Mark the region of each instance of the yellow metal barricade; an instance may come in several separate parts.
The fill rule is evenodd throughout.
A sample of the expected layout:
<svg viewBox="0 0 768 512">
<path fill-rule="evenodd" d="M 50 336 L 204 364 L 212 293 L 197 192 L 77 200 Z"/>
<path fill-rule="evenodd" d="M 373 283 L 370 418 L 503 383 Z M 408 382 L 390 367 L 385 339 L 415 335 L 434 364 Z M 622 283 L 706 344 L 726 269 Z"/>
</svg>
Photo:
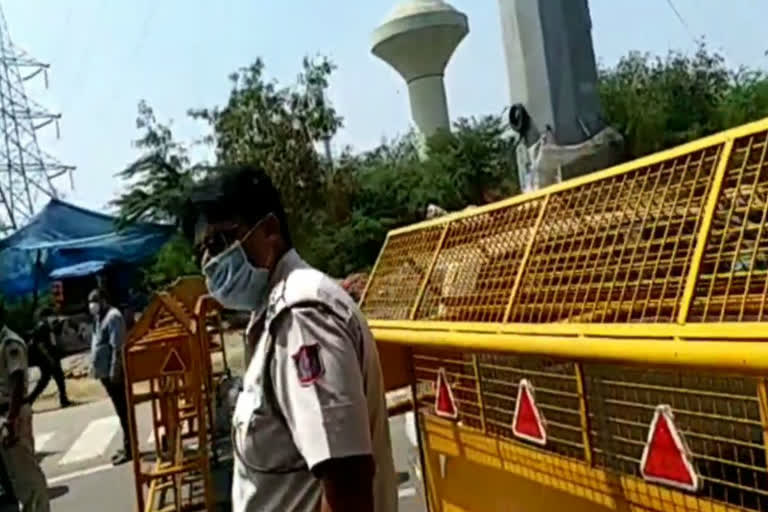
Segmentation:
<svg viewBox="0 0 768 512">
<path fill-rule="evenodd" d="M 765 376 L 768 371 L 768 228 L 768 119 L 531 193 L 390 232 L 364 295 L 361 306 L 383 351 L 389 354 L 384 373 L 388 381 L 401 382 L 403 368 L 408 368 L 416 403 L 429 503 L 432 511 L 714 511 L 739 510 L 768 511 L 767 406 Z M 702 484 L 696 491 L 683 491 L 644 480 L 639 467 L 657 407 L 668 404 Z M 547 438 L 543 446 L 522 440 L 511 428 L 523 379 L 535 389 L 536 405 L 545 419 Z M 434 414 L 437 375 L 445 374 L 459 413 L 455 421 Z"/>
<path fill-rule="evenodd" d="M 209 440 L 214 461 L 218 455 L 214 438 L 215 433 L 216 399 L 218 386 L 222 379 L 230 375 L 230 371 L 225 344 L 221 305 L 209 295 L 203 278 L 198 276 L 181 277 L 169 287 L 167 292 L 183 304 L 185 310 L 194 312 L 194 320 L 200 326 L 197 331 L 198 341 L 203 355 L 202 362 L 204 366 L 204 371 L 202 380 L 204 396 L 207 404 Z"/>
<path fill-rule="evenodd" d="M 182 301 L 167 291 L 157 294 L 131 331 L 124 348 L 124 358 L 129 408 L 129 423 L 134 460 L 135 481 L 139 510 L 214 510 L 214 502 L 209 455 L 210 444 L 209 429 L 211 422 L 209 388 L 210 367 L 205 332 L 199 320 L 186 306 L 192 300 Z M 154 453 L 148 457 L 140 450 L 140 431 L 137 418 L 144 407 L 149 407 L 153 425 Z"/>
</svg>

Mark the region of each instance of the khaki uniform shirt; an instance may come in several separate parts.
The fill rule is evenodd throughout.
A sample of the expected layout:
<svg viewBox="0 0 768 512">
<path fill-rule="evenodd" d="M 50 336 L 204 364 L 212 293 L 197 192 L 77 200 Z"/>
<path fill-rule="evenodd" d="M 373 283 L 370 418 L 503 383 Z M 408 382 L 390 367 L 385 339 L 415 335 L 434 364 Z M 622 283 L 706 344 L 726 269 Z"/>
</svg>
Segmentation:
<svg viewBox="0 0 768 512">
<path fill-rule="evenodd" d="M 0 331 L 0 405 L 8 405 L 10 401 L 10 375 L 14 372 L 19 370 L 24 372 L 24 388 L 26 392 L 28 384 L 28 371 L 27 348 L 25 343 L 21 338 L 5 326 Z"/>
<path fill-rule="evenodd" d="M 294 250 L 284 256 L 273 273 L 270 296 L 266 311 L 253 320 L 248 330 L 251 356 L 233 418 L 233 444 L 236 451 L 232 495 L 233 511 L 238 512 L 315 512 L 319 509 L 323 485 L 310 473 L 313 467 L 330 459 L 371 454 L 375 460 L 374 495 L 376 512 L 393 512 L 397 510 L 397 487 L 392 456 L 383 383 L 377 349 L 364 317 L 347 293 L 329 278 L 303 262 Z"/>
</svg>

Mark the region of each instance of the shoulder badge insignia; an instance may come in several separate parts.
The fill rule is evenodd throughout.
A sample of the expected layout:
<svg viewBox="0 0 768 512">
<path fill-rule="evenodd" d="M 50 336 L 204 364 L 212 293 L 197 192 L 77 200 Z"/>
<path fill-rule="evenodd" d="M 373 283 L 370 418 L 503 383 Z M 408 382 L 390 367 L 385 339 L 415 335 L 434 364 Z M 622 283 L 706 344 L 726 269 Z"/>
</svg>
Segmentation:
<svg viewBox="0 0 768 512">
<path fill-rule="evenodd" d="M 9 360 L 16 360 L 21 359 L 22 355 L 22 352 L 20 348 L 14 344 L 12 346 L 8 347 L 7 351 L 6 356 Z"/>
<path fill-rule="evenodd" d="M 297 372 L 298 379 L 302 386 L 309 386 L 319 379 L 323 375 L 324 370 L 319 352 L 320 348 L 318 344 L 304 345 L 292 356 Z"/>
</svg>

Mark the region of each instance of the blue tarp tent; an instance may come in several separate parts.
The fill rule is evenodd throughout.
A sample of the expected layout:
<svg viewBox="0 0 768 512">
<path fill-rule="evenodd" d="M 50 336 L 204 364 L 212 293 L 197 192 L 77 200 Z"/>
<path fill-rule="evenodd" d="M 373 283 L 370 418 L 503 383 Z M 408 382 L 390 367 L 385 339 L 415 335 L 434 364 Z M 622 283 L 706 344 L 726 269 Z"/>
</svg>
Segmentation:
<svg viewBox="0 0 768 512">
<path fill-rule="evenodd" d="M 92 274 L 111 264 L 137 264 L 147 261 L 167 242 L 173 233 L 173 226 L 142 223 L 117 231 L 114 217 L 87 210 L 54 199 L 24 227 L 0 242 L 0 294 L 8 298 L 14 298 L 33 293 L 36 286 L 40 289 L 46 289 L 51 280 Z"/>
</svg>

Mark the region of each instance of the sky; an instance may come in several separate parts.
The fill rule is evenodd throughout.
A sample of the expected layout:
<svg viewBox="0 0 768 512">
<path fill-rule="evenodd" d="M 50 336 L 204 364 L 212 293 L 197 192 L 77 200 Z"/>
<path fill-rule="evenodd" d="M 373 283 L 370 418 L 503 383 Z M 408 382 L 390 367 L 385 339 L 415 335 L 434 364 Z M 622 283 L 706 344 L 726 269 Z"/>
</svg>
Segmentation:
<svg viewBox="0 0 768 512">
<path fill-rule="evenodd" d="M 42 131 L 41 146 L 64 163 L 76 165 L 72 189 L 67 179 L 58 183 L 65 199 L 79 205 L 103 211 L 124 185 L 114 175 L 140 155 L 132 144 L 138 133 L 135 123 L 138 100 L 147 99 L 160 121 L 170 121 L 179 140 L 192 141 L 207 133 L 204 125 L 185 116 L 189 108 L 223 105 L 229 92 L 228 74 L 262 56 L 268 75 L 286 84 L 296 77 L 303 55 L 327 54 L 337 65 L 328 96 L 345 119 L 345 126 L 333 141 L 335 149 L 348 145 L 362 151 L 408 130 L 410 122 L 406 85 L 391 68 L 370 53 L 370 34 L 396 3 L 392 0 L 63 0 L 0 0 L 13 42 L 36 58 L 51 65 L 47 90 L 39 79 L 27 83 L 27 93 L 52 111 L 62 113 L 60 139 L 52 128 Z M 601 65 L 613 65 L 631 49 L 664 56 L 670 49 L 692 52 L 695 39 L 704 36 L 710 47 L 722 51 L 729 65 L 768 68 L 768 40 L 763 27 L 768 16 L 768 2 L 761 0 L 589 0 L 596 56 Z M 500 112 L 510 104 L 497 0 L 451 0 L 452 5 L 468 15 L 471 30 L 448 65 L 445 80 L 451 118 Z"/>
</svg>

